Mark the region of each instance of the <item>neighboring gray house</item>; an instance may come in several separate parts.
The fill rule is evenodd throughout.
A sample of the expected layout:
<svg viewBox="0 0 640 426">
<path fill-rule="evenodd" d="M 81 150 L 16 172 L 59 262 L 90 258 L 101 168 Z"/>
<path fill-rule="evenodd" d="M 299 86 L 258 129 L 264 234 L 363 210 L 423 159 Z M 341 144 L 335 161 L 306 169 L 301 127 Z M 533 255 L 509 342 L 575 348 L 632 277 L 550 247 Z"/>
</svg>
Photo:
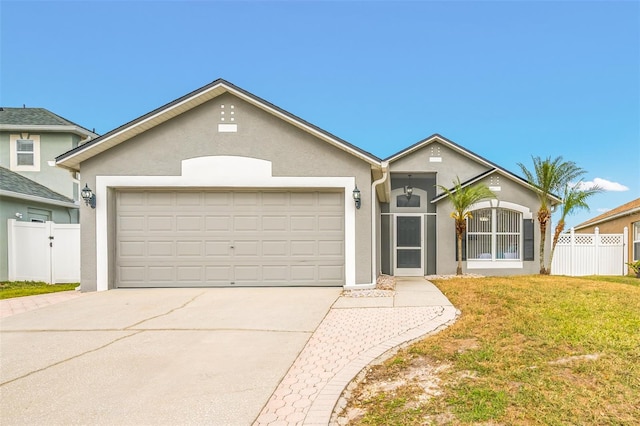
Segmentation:
<svg viewBox="0 0 640 426">
<path fill-rule="evenodd" d="M 96 137 L 96 134 L 43 108 L 18 108 L 0 107 L 0 165 L 47 187 L 57 193 L 78 201 L 79 193 L 79 182 L 78 177 L 66 170 L 55 167 L 55 157 L 76 147 Z"/>
<path fill-rule="evenodd" d="M 8 238 L 7 219 L 14 219 L 18 221 L 41 222 L 52 221 L 63 224 L 78 223 L 78 204 L 71 199 L 55 192 L 44 186 L 25 177 L 0 166 L 0 242 L 0 281 L 8 280 L 8 249 L 7 244 Z M 27 257 L 30 253 L 24 253 Z"/>
<path fill-rule="evenodd" d="M 0 280 L 6 280 L 8 275 L 7 262 L 7 219 L 15 219 L 19 221 L 35 221 L 39 222 L 52 221 L 63 224 L 79 223 L 79 174 L 55 167 L 55 157 L 97 136 L 96 134 L 43 108 L 18 108 L 0 107 Z"/>
<path fill-rule="evenodd" d="M 450 185 L 457 176 L 467 185 L 482 181 L 495 191 L 498 199 L 477 204 L 465 240 L 464 271 L 493 275 L 537 273 L 537 225 L 532 218 L 539 205 L 534 188 L 522 179 L 437 134 L 383 160 L 221 79 L 209 84 L 56 158 L 56 165 L 82 174 L 82 179 L 96 194 L 96 209 L 82 206 L 82 291 L 96 291 L 119 287 L 208 286 L 320 286 L 371 287 L 380 272 L 397 275 L 451 274 L 455 272 L 455 235 L 449 200 L 437 192 L 435 184 Z M 552 197 L 551 205 L 561 201 Z"/>
</svg>

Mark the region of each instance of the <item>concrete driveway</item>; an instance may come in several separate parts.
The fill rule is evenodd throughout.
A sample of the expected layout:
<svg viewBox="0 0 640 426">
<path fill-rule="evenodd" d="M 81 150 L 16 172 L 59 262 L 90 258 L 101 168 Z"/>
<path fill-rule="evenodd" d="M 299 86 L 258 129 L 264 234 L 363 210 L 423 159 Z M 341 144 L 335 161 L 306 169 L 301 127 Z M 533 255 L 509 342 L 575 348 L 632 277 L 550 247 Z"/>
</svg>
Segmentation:
<svg viewBox="0 0 640 426">
<path fill-rule="evenodd" d="M 220 288 L 216 289 L 159 289 L 117 290 L 88 294 L 76 299 L 0 319 L 0 425 L 30 424 L 190 424 L 249 425 L 254 421 L 280 381 L 341 292 L 341 288 Z"/>
</svg>

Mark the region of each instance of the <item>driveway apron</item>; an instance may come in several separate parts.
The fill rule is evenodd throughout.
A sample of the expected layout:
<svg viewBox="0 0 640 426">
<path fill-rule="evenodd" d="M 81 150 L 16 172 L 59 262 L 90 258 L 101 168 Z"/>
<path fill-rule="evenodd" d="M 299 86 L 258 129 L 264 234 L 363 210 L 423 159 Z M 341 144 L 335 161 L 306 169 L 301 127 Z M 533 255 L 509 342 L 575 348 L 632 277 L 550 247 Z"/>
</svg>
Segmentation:
<svg viewBox="0 0 640 426">
<path fill-rule="evenodd" d="M 252 423 L 340 294 L 341 288 L 219 288 L 215 289 L 156 289 L 118 290 L 96 293 L 0 319 L 0 425 L 108 424 L 192 424 L 247 425 Z"/>
</svg>

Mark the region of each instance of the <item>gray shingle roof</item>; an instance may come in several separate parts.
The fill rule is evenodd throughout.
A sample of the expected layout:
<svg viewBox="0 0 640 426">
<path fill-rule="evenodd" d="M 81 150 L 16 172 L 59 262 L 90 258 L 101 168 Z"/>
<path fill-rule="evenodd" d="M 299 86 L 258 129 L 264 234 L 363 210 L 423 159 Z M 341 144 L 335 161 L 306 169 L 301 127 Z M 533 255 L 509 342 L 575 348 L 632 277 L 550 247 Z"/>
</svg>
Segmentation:
<svg viewBox="0 0 640 426">
<path fill-rule="evenodd" d="M 34 181 L 3 167 L 0 167 L 0 190 L 13 192 L 21 194 L 43 198 L 66 203 L 74 203 L 74 200 L 66 197 Z"/>
<path fill-rule="evenodd" d="M 77 125 L 43 108 L 15 108 L 3 107 L 0 110 L 0 124 L 27 125 Z"/>
<path fill-rule="evenodd" d="M 0 128 L 11 129 L 15 126 L 19 126 L 22 128 L 30 126 L 65 126 L 65 130 L 75 129 L 74 133 L 95 137 L 95 133 L 44 108 L 22 108 L 0 107 Z"/>
</svg>

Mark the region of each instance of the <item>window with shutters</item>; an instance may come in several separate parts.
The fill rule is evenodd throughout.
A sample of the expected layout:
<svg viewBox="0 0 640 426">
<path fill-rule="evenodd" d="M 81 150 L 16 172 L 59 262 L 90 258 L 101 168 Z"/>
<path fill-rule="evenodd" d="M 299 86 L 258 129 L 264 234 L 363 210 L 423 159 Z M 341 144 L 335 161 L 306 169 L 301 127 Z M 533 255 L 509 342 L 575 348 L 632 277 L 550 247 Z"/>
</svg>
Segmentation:
<svg viewBox="0 0 640 426">
<path fill-rule="evenodd" d="M 467 220 L 467 260 L 501 260 L 505 259 L 516 260 L 522 260 L 522 214 L 517 211 L 499 208 L 488 208 L 472 211 L 472 217 Z"/>
</svg>

